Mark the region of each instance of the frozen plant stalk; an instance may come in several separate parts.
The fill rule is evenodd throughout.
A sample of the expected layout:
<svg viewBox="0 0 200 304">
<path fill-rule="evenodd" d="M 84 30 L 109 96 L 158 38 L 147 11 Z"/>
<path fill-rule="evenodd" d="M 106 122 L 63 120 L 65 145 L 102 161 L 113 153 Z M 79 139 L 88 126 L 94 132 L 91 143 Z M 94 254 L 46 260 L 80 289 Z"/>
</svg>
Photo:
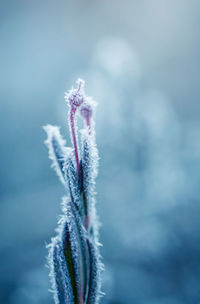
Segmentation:
<svg viewBox="0 0 200 304">
<path fill-rule="evenodd" d="M 55 303 L 60 304 L 94 304 L 99 303 L 99 299 L 101 295 L 101 272 L 103 268 L 99 252 L 98 233 L 98 221 L 96 216 L 95 203 L 95 179 L 97 175 L 98 157 L 98 153 L 95 142 L 94 119 L 95 102 L 84 93 L 84 82 L 78 78 L 76 90 L 73 87 L 65 97 L 69 107 L 68 120 L 73 148 L 69 148 L 65 146 L 65 142 L 62 138 L 58 127 L 49 125 L 44 128 L 47 133 L 47 138 L 46 143 L 49 149 L 49 156 L 57 173 L 68 192 L 68 197 L 63 197 L 62 208 L 62 215 L 58 223 L 57 233 L 48 246 L 49 250 L 49 254 L 48 258 L 50 269 L 50 274 Z M 78 137 L 76 121 L 78 114 L 84 121 L 85 127 L 80 132 L 81 139 L 80 150 L 78 144 Z"/>
</svg>

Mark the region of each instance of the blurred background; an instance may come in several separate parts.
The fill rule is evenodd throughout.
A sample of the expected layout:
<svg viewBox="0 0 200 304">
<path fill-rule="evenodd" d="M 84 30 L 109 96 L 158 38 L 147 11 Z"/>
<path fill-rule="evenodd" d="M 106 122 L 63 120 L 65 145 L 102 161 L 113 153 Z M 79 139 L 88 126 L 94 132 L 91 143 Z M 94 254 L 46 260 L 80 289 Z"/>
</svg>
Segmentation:
<svg viewBox="0 0 200 304">
<path fill-rule="evenodd" d="M 200 82 L 199 78 L 200 62 L 200 0 L 126 0 L 122 1 L 110 0 L 39 0 L 31 1 L 19 0 L 7 1 L 0 0 L 0 64 L 1 68 L 0 113 L 1 134 L 0 207 L 0 304 L 41 304 L 53 303 L 46 264 L 47 250 L 45 246 L 53 235 L 60 212 L 60 201 L 65 191 L 51 167 L 47 149 L 44 144 L 45 136 L 42 126 L 48 123 L 61 126 L 61 131 L 70 146 L 67 120 L 67 106 L 64 100 L 64 92 L 72 87 L 78 77 L 86 79 L 86 92 L 98 101 L 96 120 L 97 142 L 101 159 L 97 187 L 98 212 L 102 223 L 101 232 L 102 251 L 105 267 L 103 290 L 107 293 L 101 304 L 200 304 L 200 120 Z"/>
</svg>

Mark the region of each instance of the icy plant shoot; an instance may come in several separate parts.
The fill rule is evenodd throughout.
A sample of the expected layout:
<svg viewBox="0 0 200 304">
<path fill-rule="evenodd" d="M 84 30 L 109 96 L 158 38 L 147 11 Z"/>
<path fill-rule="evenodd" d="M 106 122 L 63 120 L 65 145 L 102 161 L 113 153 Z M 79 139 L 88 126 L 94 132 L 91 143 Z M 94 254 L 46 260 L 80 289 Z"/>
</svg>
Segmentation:
<svg viewBox="0 0 200 304">
<path fill-rule="evenodd" d="M 98 230 L 98 223 L 95 206 L 95 179 L 97 175 L 98 159 L 98 153 L 95 142 L 94 117 L 96 103 L 84 93 L 84 80 L 78 79 L 76 89 L 73 88 L 64 96 L 69 106 L 68 121 L 71 136 L 72 148 L 66 146 L 65 140 L 62 138 L 58 127 L 49 125 L 45 126 L 47 137 L 46 143 L 49 150 L 49 156 L 52 161 L 52 164 L 65 187 L 68 195 L 62 199 L 62 213 L 56 231 L 56 235 L 51 241 L 48 247 L 49 251 L 48 259 L 50 270 L 50 275 L 55 303 L 60 304 L 94 304 L 99 303 L 99 299 L 101 295 L 101 274 L 102 268 L 101 258 L 99 253 Z M 76 123 L 78 118 L 84 120 L 84 128 L 78 132 Z"/>
</svg>

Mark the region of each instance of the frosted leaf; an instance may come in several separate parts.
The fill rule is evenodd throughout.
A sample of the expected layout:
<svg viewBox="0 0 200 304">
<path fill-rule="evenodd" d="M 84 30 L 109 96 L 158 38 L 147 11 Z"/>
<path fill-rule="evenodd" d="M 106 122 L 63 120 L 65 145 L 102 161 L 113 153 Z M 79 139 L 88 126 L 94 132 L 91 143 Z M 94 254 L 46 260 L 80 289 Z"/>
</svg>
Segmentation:
<svg viewBox="0 0 200 304">
<path fill-rule="evenodd" d="M 63 249 L 61 243 L 58 239 L 58 237 L 53 239 L 52 238 L 52 242 L 49 246 L 49 254 L 48 258 L 50 267 L 50 274 L 55 303 L 57 304 L 74 303 L 73 300 L 74 298 L 69 273 L 66 264 L 65 258 L 63 254 Z"/>
<path fill-rule="evenodd" d="M 86 238 L 87 240 L 87 233 L 83 225 L 81 216 L 80 216 L 79 212 L 74 204 L 66 197 L 64 197 L 62 202 L 64 215 L 68 217 L 69 219 L 69 214 L 73 214 L 74 221 L 76 225 L 76 233 L 78 240 L 79 245 L 80 243 L 81 257 L 80 261 L 81 269 L 81 274 L 83 285 L 82 283 L 82 288 L 84 299 L 86 299 L 88 291 L 89 271 L 89 255 L 87 243 Z"/>
<path fill-rule="evenodd" d="M 65 141 L 60 134 L 59 127 L 50 125 L 43 127 L 47 134 L 47 138 L 45 142 L 49 150 L 49 157 L 52 161 L 52 166 L 55 170 L 58 175 L 59 176 L 62 183 L 65 184 L 64 178 L 63 171 L 64 164 L 66 151 L 67 151 L 65 147 Z"/>
<path fill-rule="evenodd" d="M 63 248 L 63 252 L 66 260 L 69 273 L 74 296 L 74 303 L 79 303 L 79 301 L 81 294 L 81 274 L 80 263 L 81 255 L 79 241 L 78 239 L 76 225 L 73 216 L 69 211 L 68 209 L 68 214 L 65 220 L 62 224 L 61 233 L 61 239 Z"/>
<path fill-rule="evenodd" d="M 73 213 L 75 220 L 78 232 L 79 240 L 79 242 L 81 246 L 82 259 L 81 261 L 82 271 L 83 283 L 83 287 L 84 299 L 86 299 L 88 291 L 89 272 L 89 254 L 87 244 L 87 240 L 86 242 L 87 236 L 86 231 L 83 225 L 82 220 L 77 210 L 74 205 L 70 202 L 71 209 Z"/>
<path fill-rule="evenodd" d="M 81 130 L 81 134 L 82 152 L 82 167 L 83 183 L 83 187 L 86 194 L 87 200 L 89 200 L 94 196 L 95 192 L 94 193 L 95 187 L 95 178 L 97 177 L 98 169 L 98 159 L 99 161 L 98 153 L 94 139 L 94 135 L 92 135 L 92 136 L 88 134 L 87 130 L 83 129 L 85 130 Z"/>
<path fill-rule="evenodd" d="M 88 295 L 87 304 L 95 304 L 99 303 L 99 301 L 100 297 L 104 294 L 101 291 L 101 273 L 104 268 L 102 263 L 101 262 L 101 257 L 99 253 L 98 247 L 95 244 L 95 243 L 88 239 L 87 241 L 88 245 L 89 252 L 90 256 L 90 272 L 89 287 L 89 291 Z"/>
<path fill-rule="evenodd" d="M 66 182 L 67 182 L 69 194 L 70 194 L 71 200 L 82 213 L 82 208 L 80 202 L 81 202 L 80 191 L 80 186 L 78 181 L 77 174 L 74 163 L 73 150 L 70 151 L 72 152 L 68 154 L 65 161 L 64 168 L 64 174 Z"/>
</svg>

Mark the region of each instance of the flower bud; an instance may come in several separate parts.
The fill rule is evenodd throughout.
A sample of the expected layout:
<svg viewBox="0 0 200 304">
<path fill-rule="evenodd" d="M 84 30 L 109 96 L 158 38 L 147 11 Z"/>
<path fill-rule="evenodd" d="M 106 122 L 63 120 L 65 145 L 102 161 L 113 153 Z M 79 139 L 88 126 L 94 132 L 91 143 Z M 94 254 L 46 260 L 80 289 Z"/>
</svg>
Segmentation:
<svg viewBox="0 0 200 304">
<path fill-rule="evenodd" d="M 92 106 L 88 103 L 84 103 L 81 105 L 80 112 L 81 116 L 86 119 L 91 117 L 93 113 L 93 111 Z"/>
<path fill-rule="evenodd" d="M 84 81 L 80 79 L 78 79 L 77 82 L 78 88 L 76 89 L 72 88 L 69 92 L 70 93 L 65 94 L 65 99 L 69 104 L 70 106 L 74 108 L 78 108 L 83 103 L 85 99 L 84 86 Z"/>
</svg>

